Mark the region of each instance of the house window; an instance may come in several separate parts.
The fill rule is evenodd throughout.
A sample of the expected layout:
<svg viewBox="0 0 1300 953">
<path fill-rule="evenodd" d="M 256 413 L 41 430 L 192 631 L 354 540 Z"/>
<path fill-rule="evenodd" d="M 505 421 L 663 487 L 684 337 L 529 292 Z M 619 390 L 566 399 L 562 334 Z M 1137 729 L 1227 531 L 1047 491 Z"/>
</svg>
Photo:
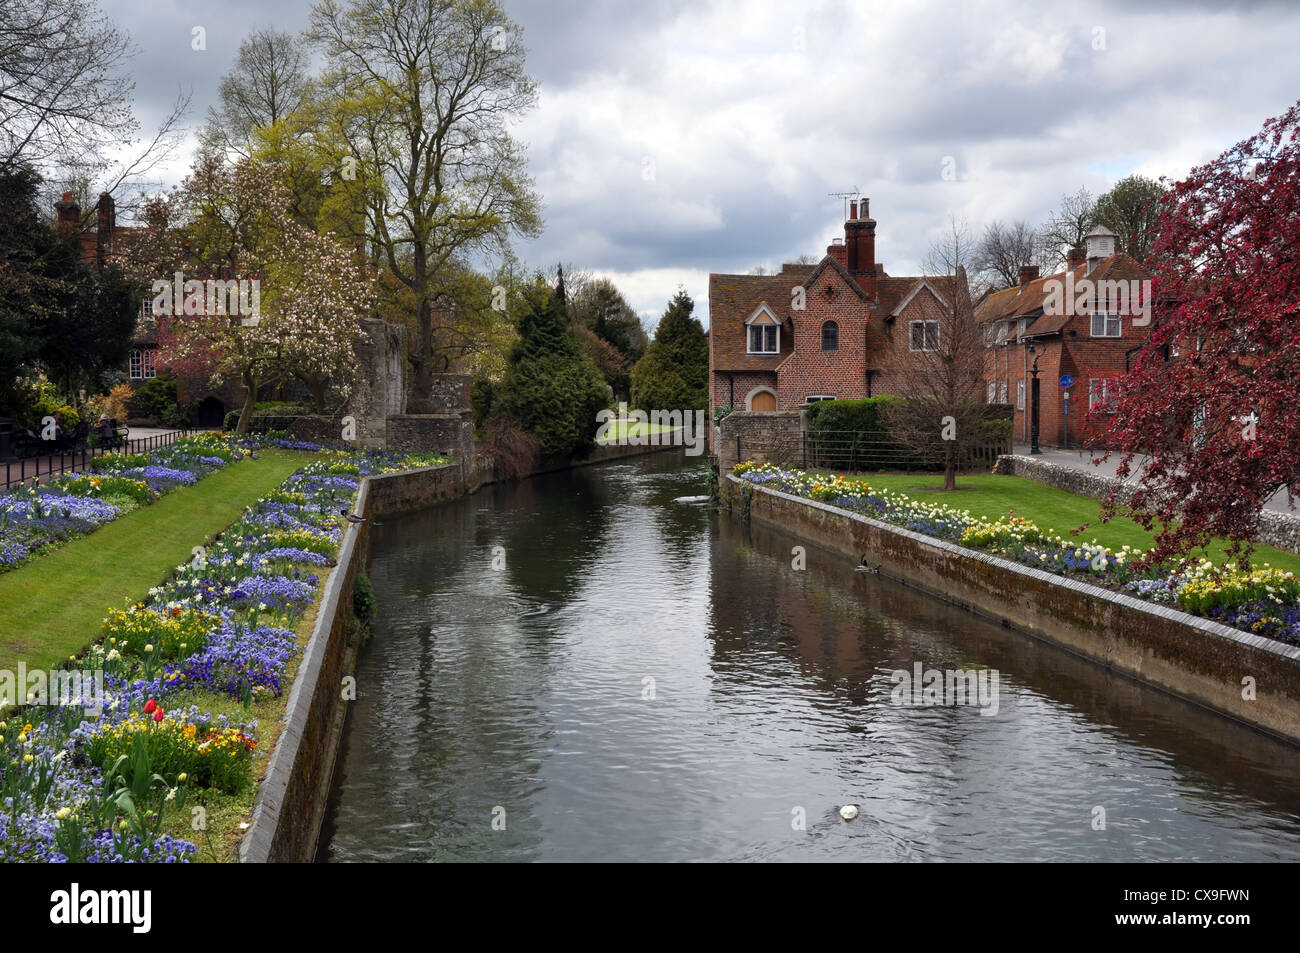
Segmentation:
<svg viewBox="0 0 1300 953">
<path fill-rule="evenodd" d="M 1017 381 L 1017 397 L 1016 401 L 1017 409 L 1021 411 L 1025 410 L 1026 396 L 1025 382 L 1024 379 Z"/>
<path fill-rule="evenodd" d="M 775 354 L 779 352 L 779 326 L 772 324 L 753 324 L 748 327 L 748 352 L 760 354 Z"/>
<path fill-rule="evenodd" d="M 1031 323 L 1031 319 L 1025 318 L 1020 320 L 1018 326 L 1017 337 L 1023 337 L 1027 331 Z"/>
<path fill-rule="evenodd" d="M 940 337 L 938 320 L 916 320 L 909 323 L 910 332 L 909 349 L 913 351 L 938 351 Z"/>
<path fill-rule="evenodd" d="M 1113 404 L 1116 396 L 1116 378 L 1090 378 L 1089 383 L 1089 411 L 1097 406 L 1107 407 Z"/>
<path fill-rule="evenodd" d="M 142 369 L 142 354 L 140 350 L 132 349 L 129 353 L 129 377 L 133 380 L 138 380 L 143 378 Z"/>
<path fill-rule="evenodd" d="M 808 404 L 825 401 L 831 401 L 837 399 L 832 395 L 809 395 L 805 397 L 805 403 Z"/>
<path fill-rule="evenodd" d="M 825 351 L 831 351 L 838 350 L 838 323 L 832 320 L 824 323 L 822 327 L 822 349 Z"/>
<path fill-rule="evenodd" d="M 1091 317 L 1091 337 L 1121 337 L 1121 319 L 1119 314 L 1113 313 L 1094 312 Z"/>
<path fill-rule="evenodd" d="M 999 403 L 1006 404 L 1008 397 L 1008 387 L 1007 382 L 1004 380 L 999 383 Z"/>
<path fill-rule="evenodd" d="M 145 349 L 142 353 L 142 371 L 144 379 L 151 379 L 156 377 L 156 351 L 153 349 Z"/>
<path fill-rule="evenodd" d="M 987 403 L 992 404 L 996 402 L 996 382 L 990 381 L 987 388 Z"/>
</svg>

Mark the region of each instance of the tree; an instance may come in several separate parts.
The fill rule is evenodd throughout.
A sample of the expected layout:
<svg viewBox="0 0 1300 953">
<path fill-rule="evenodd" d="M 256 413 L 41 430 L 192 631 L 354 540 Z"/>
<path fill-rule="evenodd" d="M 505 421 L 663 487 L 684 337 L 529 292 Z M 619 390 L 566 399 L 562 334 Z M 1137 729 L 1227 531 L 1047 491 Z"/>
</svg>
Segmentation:
<svg viewBox="0 0 1300 953">
<path fill-rule="evenodd" d="M 20 165 L 79 164 L 86 154 L 98 154 L 105 145 L 119 143 L 135 130 L 129 102 L 133 84 L 116 71 L 130 52 L 130 42 L 99 10 L 97 5 L 79 0 L 7 0 L 0 8 L 0 169 L 12 170 Z"/>
<path fill-rule="evenodd" d="M 371 303 L 372 287 L 351 251 L 327 235 L 319 235 L 287 216 L 289 197 L 277 169 L 245 159 L 232 166 L 218 155 L 202 155 L 173 202 L 189 216 L 183 227 L 188 269 L 195 276 L 259 280 L 262 291 L 258 315 L 223 315 L 203 309 L 158 319 L 161 356 L 172 369 L 220 380 L 237 377 L 247 392 L 238 432 L 246 431 L 261 384 L 296 377 L 310 388 L 317 412 L 324 412 L 327 393 L 331 387 L 344 399 L 350 390 L 356 370 L 355 342 L 359 331 L 359 317 Z M 166 236 L 155 236 L 151 247 L 166 247 Z"/>
<path fill-rule="evenodd" d="M 520 32 L 496 0 L 320 0 L 313 9 L 310 35 L 335 67 L 323 80 L 332 93 L 328 109 L 341 139 L 347 143 L 355 178 L 339 181 L 338 188 L 362 190 L 372 243 L 391 274 L 411 292 L 417 317 L 411 407 L 417 410 L 430 399 L 437 346 L 434 305 L 449 272 L 477 252 L 503 249 L 511 234 L 530 236 L 540 232 L 539 203 L 527 173 L 524 149 L 509 132 L 508 125 L 536 102 L 535 81 L 527 74 Z"/>
<path fill-rule="evenodd" d="M 684 289 L 679 289 L 670 302 L 644 355 L 633 369 L 631 377 L 632 404 L 641 409 L 689 411 L 708 408 L 708 340 L 702 325 L 693 315 L 694 302 Z"/>
<path fill-rule="evenodd" d="M 630 393 L 630 370 L 643 355 L 648 344 L 648 338 L 637 315 L 614 284 L 607 278 L 585 279 L 577 284 L 569 283 L 571 292 L 568 296 L 570 316 L 580 343 L 599 368 L 616 395 L 626 400 Z"/>
<path fill-rule="evenodd" d="M 511 421 L 535 436 L 543 459 L 550 461 L 590 451 L 598 425 L 596 413 L 606 405 L 608 390 L 598 370 L 579 347 L 567 317 L 562 275 L 555 293 L 539 280 L 529 293 L 529 306 L 519 327 L 519 338 L 504 382 L 492 399 L 492 417 Z M 489 420 L 487 428 L 492 429 L 494 420 Z"/>
<path fill-rule="evenodd" d="M 36 356 L 37 340 L 34 330 L 46 311 L 50 294 L 61 289 L 60 283 L 48 272 L 46 261 L 57 245 L 53 231 L 38 210 L 36 200 L 40 177 L 29 166 L 0 171 L 0 218 L 6 225 L 0 232 L 0 387 L 7 389 Z"/>
<path fill-rule="evenodd" d="M 996 219 L 987 226 L 972 255 L 972 271 L 995 291 L 1018 286 L 1020 282 L 1020 267 L 1035 265 L 1042 248 L 1042 240 L 1038 233 L 1022 219 L 1006 225 Z"/>
<path fill-rule="evenodd" d="M 1096 223 L 1107 227 L 1116 234 L 1118 250 L 1127 254 L 1140 262 L 1144 262 L 1150 257 L 1155 237 L 1155 228 L 1159 217 L 1160 203 L 1167 190 L 1161 183 L 1140 175 L 1131 175 L 1121 180 L 1109 191 L 1098 198 L 1095 208 Z"/>
<path fill-rule="evenodd" d="M 1162 524 L 1149 558 L 1155 562 L 1206 545 L 1215 535 L 1245 542 L 1257 531 L 1261 506 L 1280 489 L 1300 495 L 1300 415 L 1295 412 L 1295 382 L 1300 363 L 1300 305 L 1300 106 L 1299 102 L 1281 116 L 1267 120 L 1260 131 L 1176 183 L 1161 207 L 1151 259 L 1154 329 L 1121 385 L 1114 411 L 1104 429 L 1105 446 L 1122 455 L 1118 475 L 1128 477 L 1137 453 L 1150 454 L 1140 466 L 1140 482 L 1128 503 L 1146 528 Z M 1107 519 L 1118 506 L 1113 496 L 1102 514 Z"/>
<path fill-rule="evenodd" d="M 968 461 L 971 450 L 987 442 L 986 410 L 981 398 L 985 354 L 982 331 L 977 323 L 965 271 L 971 255 L 971 244 L 965 224 L 953 219 L 946 235 L 931 246 L 924 265 L 926 276 L 942 297 L 935 312 L 935 325 L 913 324 L 907 331 L 921 335 L 897 372 L 900 389 L 907 399 L 884 410 L 890 431 L 895 440 L 924 455 L 939 449 L 944 469 L 944 490 L 956 490 L 956 471 Z"/>
<path fill-rule="evenodd" d="M 222 77 L 218 90 L 219 104 L 209 109 L 205 140 L 213 145 L 248 156 L 250 144 L 259 130 L 273 127 L 300 109 L 305 102 L 309 85 L 307 51 L 300 39 L 288 33 L 271 29 L 262 29 L 250 33 L 240 42 L 234 68 Z"/>
<path fill-rule="evenodd" d="M 1068 251 L 1082 246 L 1084 239 L 1096 224 L 1095 200 L 1087 188 L 1081 187 L 1075 194 L 1063 196 L 1058 210 L 1051 213 L 1040 231 L 1042 245 L 1040 254 L 1049 271 L 1054 271 L 1063 265 Z"/>
</svg>

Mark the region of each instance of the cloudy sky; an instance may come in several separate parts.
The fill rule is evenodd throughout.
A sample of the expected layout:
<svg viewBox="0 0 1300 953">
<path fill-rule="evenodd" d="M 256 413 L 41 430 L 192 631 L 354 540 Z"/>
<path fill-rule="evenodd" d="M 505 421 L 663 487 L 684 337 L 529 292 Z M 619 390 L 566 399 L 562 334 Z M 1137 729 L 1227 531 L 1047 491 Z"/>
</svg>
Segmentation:
<svg viewBox="0 0 1300 953">
<path fill-rule="evenodd" d="M 1141 0 L 1041 4 L 1038 0 L 936 3 L 772 0 L 504 0 L 530 48 L 529 68 L 540 84 L 539 107 L 517 126 L 545 205 L 546 231 L 517 250 L 530 266 L 575 265 L 612 278 L 651 325 L 680 283 L 692 294 L 706 323 L 708 273 L 746 271 L 822 251 L 842 230 L 843 204 L 829 193 L 861 190 L 877 222 L 877 257 L 892 274 L 913 274 L 951 215 L 966 220 L 974 232 L 993 219 L 1042 221 L 1065 194 L 1086 185 L 1095 195 L 1131 172 L 1176 178 L 1249 134 L 1300 97 L 1300 5 Z M 180 87 L 193 90 L 192 124 L 199 124 L 244 34 L 261 26 L 297 31 L 306 26 L 311 0 L 101 0 L 105 12 L 132 35 L 140 51 L 129 67 L 137 83 L 137 113 L 146 126 L 160 118 Z M 165 172 L 169 184 L 183 176 L 189 153 Z M 190 49 L 198 25 L 206 32 L 206 50 Z"/>
</svg>

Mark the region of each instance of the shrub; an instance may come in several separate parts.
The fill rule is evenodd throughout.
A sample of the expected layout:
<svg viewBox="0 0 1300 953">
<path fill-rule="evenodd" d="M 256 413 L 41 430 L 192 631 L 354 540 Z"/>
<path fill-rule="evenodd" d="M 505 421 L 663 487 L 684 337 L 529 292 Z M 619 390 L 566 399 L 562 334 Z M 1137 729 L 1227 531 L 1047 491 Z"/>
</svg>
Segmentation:
<svg viewBox="0 0 1300 953">
<path fill-rule="evenodd" d="M 502 479 L 515 479 L 524 477 L 535 469 L 540 459 L 540 449 L 538 439 L 510 420 L 498 418 L 488 422 L 483 447 L 493 461 L 498 476 Z"/>
<path fill-rule="evenodd" d="M 830 431 L 858 431 L 883 432 L 888 429 L 885 413 L 888 407 L 902 402 L 902 398 L 892 395 L 881 395 L 864 399 L 824 401 L 813 403 L 806 408 L 809 432 L 818 433 Z"/>
<path fill-rule="evenodd" d="M 223 423 L 223 429 L 229 431 L 237 429 L 242 412 L 242 408 L 237 408 L 228 412 L 225 416 Z"/>
<path fill-rule="evenodd" d="M 168 408 L 175 408 L 177 400 L 177 383 L 175 378 L 159 376 L 142 383 L 128 402 L 129 416 L 162 420 Z"/>
<path fill-rule="evenodd" d="M 373 617 L 375 606 L 375 599 L 373 586 L 367 574 L 361 573 L 355 578 L 353 594 L 353 607 L 356 618 L 364 624 L 369 624 Z"/>
</svg>

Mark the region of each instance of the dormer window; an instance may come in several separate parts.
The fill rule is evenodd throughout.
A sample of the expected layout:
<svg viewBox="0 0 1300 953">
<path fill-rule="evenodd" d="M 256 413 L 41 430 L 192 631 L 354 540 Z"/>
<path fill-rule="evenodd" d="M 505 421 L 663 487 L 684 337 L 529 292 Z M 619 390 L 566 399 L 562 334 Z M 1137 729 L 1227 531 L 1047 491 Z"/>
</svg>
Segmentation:
<svg viewBox="0 0 1300 953">
<path fill-rule="evenodd" d="M 758 355 L 774 355 L 780 352 L 780 322 L 765 304 L 759 307 L 747 321 L 747 353 Z"/>
</svg>

